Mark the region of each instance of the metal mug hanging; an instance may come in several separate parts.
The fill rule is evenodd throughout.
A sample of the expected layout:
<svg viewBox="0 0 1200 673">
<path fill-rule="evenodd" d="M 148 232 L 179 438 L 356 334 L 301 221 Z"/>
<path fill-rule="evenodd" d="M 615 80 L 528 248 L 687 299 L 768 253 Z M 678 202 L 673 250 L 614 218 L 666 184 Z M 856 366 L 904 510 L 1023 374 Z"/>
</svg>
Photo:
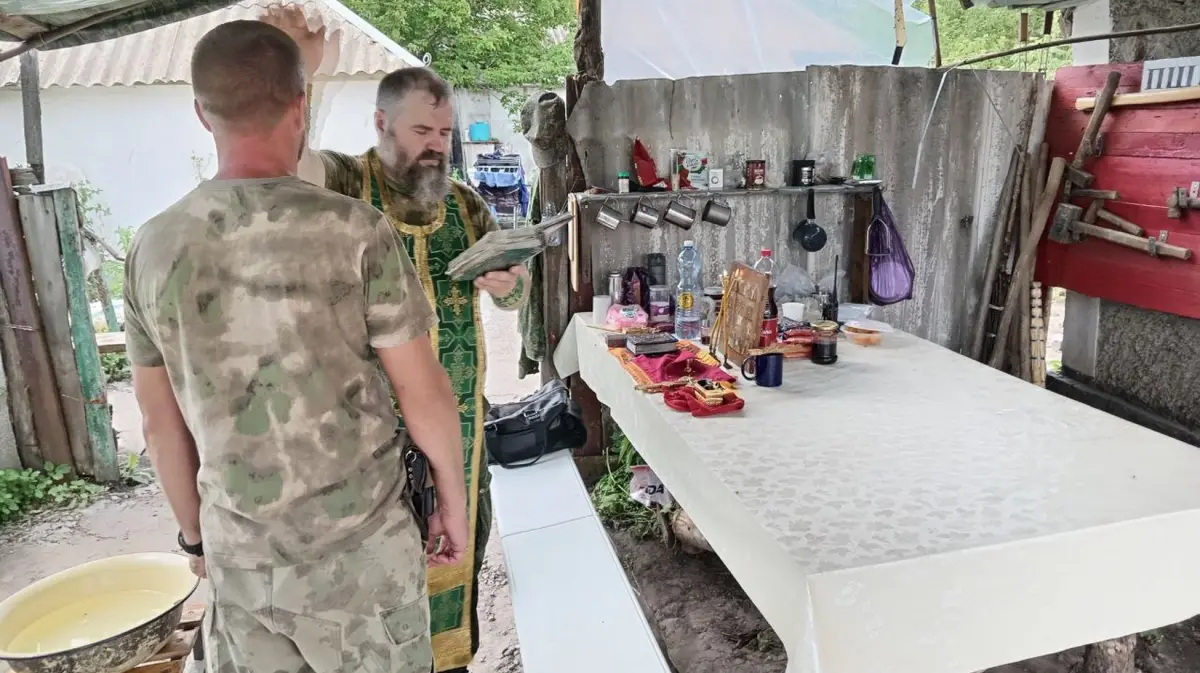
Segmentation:
<svg viewBox="0 0 1200 673">
<path fill-rule="evenodd" d="M 659 210 L 652 207 L 639 200 L 635 206 L 631 219 L 634 223 L 650 229 L 656 228 L 662 215 Z"/>
<path fill-rule="evenodd" d="M 703 207 L 701 213 L 701 220 L 718 226 L 726 226 L 732 218 L 732 211 L 729 205 L 718 201 L 714 199 L 710 199 Z"/>
<path fill-rule="evenodd" d="M 616 230 L 621 223 L 625 221 L 621 212 L 611 205 L 611 200 L 605 202 L 597 212 L 595 219 L 597 223 L 611 230 Z"/>
<path fill-rule="evenodd" d="M 663 214 L 663 219 L 685 230 L 689 230 L 695 222 L 696 218 L 696 210 L 685 206 L 677 200 L 672 200 Z"/>
</svg>

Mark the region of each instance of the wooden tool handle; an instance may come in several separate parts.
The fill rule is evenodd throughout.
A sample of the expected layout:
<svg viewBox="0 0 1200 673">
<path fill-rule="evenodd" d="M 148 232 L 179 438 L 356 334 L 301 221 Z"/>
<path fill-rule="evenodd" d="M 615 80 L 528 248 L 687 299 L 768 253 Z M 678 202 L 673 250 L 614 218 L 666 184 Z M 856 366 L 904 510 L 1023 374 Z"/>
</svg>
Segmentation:
<svg viewBox="0 0 1200 673">
<path fill-rule="evenodd" d="M 1077 222 L 1073 225 L 1076 232 L 1098 238 L 1149 254 L 1153 248 L 1157 255 L 1183 260 L 1191 259 L 1192 253 L 1190 249 L 1165 243 L 1161 243 L 1147 238 L 1132 235 L 1081 222 Z"/>
<path fill-rule="evenodd" d="M 1110 103 L 1111 107 L 1118 107 L 1159 104 L 1200 100 L 1200 87 L 1188 87 L 1184 88 L 1157 90 L 1116 95 Z M 1084 97 L 1076 100 L 1076 110 L 1086 111 L 1096 107 L 1100 97 Z"/>
<path fill-rule="evenodd" d="M 1094 108 L 1071 165 L 1076 168 L 1080 168 L 1084 159 L 1092 154 L 1092 150 L 1095 145 L 1096 136 L 1112 102 L 1120 82 L 1120 72 L 1113 71 L 1108 74 L 1105 85 L 1096 99 Z"/>
<path fill-rule="evenodd" d="M 1144 236 L 1145 232 L 1143 228 L 1134 223 L 1101 208 L 1096 213 L 1096 217 L 1101 220 L 1108 222 L 1125 232 L 1134 236 Z"/>
</svg>

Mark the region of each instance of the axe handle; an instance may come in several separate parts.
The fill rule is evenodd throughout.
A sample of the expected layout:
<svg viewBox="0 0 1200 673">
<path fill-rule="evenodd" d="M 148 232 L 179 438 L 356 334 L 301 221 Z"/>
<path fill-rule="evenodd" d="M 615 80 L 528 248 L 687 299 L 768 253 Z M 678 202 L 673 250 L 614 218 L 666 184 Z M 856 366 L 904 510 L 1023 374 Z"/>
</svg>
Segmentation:
<svg viewBox="0 0 1200 673">
<path fill-rule="evenodd" d="M 1071 165 L 1075 168 L 1080 168 L 1085 158 L 1091 154 L 1100 127 L 1109 109 L 1120 82 L 1121 74 L 1117 71 L 1112 71 L 1108 74 L 1104 88 L 1096 98 L 1095 105 L 1077 151 Z"/>
<path fill-rule="evenodd" d="M 1170 244 L 1155 241 L 1152 248 L 1150 239 L 1132 235 L 1077 221 L 1073 226 L 1076 232 L 1101 239 L 1150 254 L 1153 248 L 1157 255 L 1183 260 L 1189 260 L 1193 254 L 1190 249 Z"/>
<path fill-rule="evenodd" d="M 1105 221 L 1115 226 L 1121 230 L 1133 236 L 1144 236 L 1144 229 L 1132 222 L 1101 208 L 1096 212 L 1096 216 L 1101 220 Z"/>
</svg>

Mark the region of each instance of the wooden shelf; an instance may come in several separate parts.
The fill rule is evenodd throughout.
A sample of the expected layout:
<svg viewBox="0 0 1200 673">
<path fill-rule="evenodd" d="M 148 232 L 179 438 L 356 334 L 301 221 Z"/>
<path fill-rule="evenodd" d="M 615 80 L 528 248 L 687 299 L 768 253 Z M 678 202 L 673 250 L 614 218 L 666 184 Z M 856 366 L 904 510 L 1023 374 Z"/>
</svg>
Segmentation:
<svg viewBox="0 0 1200 673">
<path fill-rule="evenodd" d="M 659 192 L 633 192 L 622 194 L 608 192 L 597 194 L 578 194 L 578 201 L 582 203 L 611 200 L 618 201 L 634 201 L 644 198 L 650 199 L 659 198 L 681 198 L 702 199 L 716 197 L 751 197 L 772 194 L 805 194 L 811 191 L 818 194 L 872 194 L 875 190 L 883 188 L 882 184 L 854 184 L 852 185 L 817 185 L 809 187 L 777 187 L 753 190 L 743 189 L 661 191 Z"/>
</svg>

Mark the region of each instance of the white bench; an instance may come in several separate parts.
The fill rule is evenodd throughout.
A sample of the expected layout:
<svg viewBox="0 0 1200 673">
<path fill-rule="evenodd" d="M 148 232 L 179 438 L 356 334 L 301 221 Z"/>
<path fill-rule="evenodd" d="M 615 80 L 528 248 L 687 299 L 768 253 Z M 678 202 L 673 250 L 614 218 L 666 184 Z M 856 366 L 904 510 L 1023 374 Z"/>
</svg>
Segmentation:
<svg viewBox="0 0 1200 673">
<path fill-rule="evenodd" d="M 562 451 L 529 467 L 510 469 L 493 466 L 491 492 L 508 573 L 524 673 L 667 673 L 671 671 L 608 536 L 596 514 L 569 452 Z"/>
</svg>

